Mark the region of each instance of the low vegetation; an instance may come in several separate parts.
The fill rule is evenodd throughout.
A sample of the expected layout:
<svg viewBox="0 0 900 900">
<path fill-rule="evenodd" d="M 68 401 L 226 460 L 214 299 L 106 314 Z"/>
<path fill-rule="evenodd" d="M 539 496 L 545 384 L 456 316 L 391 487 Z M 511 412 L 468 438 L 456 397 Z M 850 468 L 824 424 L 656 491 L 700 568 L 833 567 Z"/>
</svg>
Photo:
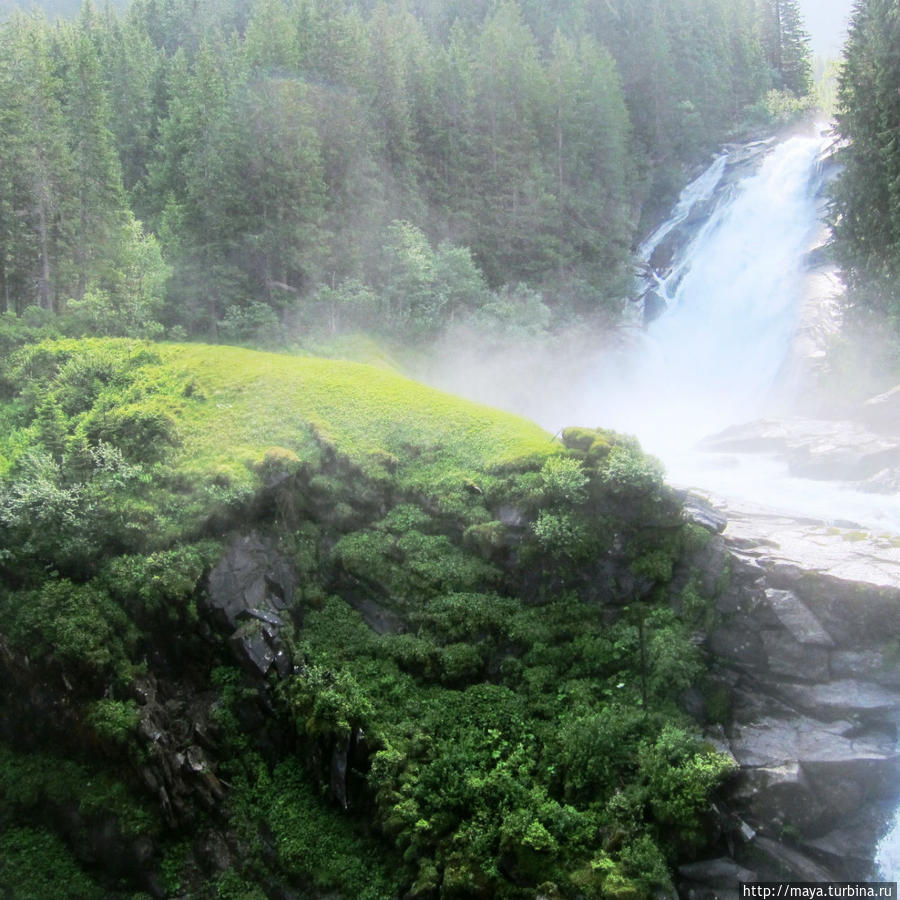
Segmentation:
<svg viewBox="0 0 900 900">
<path fill-rule="evenodd" d="M 45 879 L 72 877 L 80 896 L 128 896 L 152 883 L 169 896 L 264 897 L 275 883 L 350 897 L 441 896 L 524 897 L 553 890 L 564 896 L 646 896 L 669 883 L 671 865 L 702 850 L 709 798 L 730 766 L 696 737 L 696 725 L 679 709 L 681 695 L 704 671 L 689 619 L 674 613 L 668 586 L 687 546 L 697 540 L 655 464 L 632 440 L 609 432 L 569 429 L 560 442 L 526 421 L 451 397 L 369 365 L 240 350 L 107 339 L 24 343 L 4 363 L 2 444 L 0 640 L 6 677 L 22 686 L 0 704 L 4 743 L 0 760 L 0 818 L 10 850 L 2 865 L 17 871 L 31 850 L 49 854 Z M 293 668 L 263 679 L 243 670 L 206 604 L 206 576 L 236 533 L 273 540 L 300 580 L 281 634 Z M 147 684 L 174 710 L 205 699 L 205 787 L 165 801 L 147 774 L 179 732 L 153 724 Z M 103 827 L 130 859 L 144 840 L 141 862 L 115 868 L 94 846 Z M 45 887 L 31 878 L 12 895 L 36 898 Z M 335 788 L 334 753 L 345 752 L 346 776 Z M 198 852 L 214 835 L 228 850 L 216 856 Z M 365 619 L 374 609 L 391 626 L 374 630 Z M 37 750 L 50 744 L 66 755 L 66 764 Z"/>
</svg>

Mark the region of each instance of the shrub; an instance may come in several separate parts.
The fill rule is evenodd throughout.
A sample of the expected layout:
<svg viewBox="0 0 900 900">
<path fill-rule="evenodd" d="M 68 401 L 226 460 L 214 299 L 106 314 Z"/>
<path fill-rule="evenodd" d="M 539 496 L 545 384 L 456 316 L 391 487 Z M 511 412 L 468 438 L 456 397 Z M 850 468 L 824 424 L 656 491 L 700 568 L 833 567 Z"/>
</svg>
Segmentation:
<svg viewBox="0 0 900 900">
<path fill-rule="evenodd" d="M 734 761 L 704 746 L 695 738 L 676 726 L 669 724 L 664 727 L 655 741 L 643 744 L 639 752 L 639 764 L 642 775 L 646 780 L 649 802 L 655 819 L 667 836 L 671 855 L 696 850 L 705 841 L 703 820 L 709 809 L 712 793 L 734 769 Z"/>
<path fill-rule="evenodd" d="M 351 672 L 347 669 L 329 670 L 317 665 L 309 665 L 283 683 L 281 689 L 283 697 L 287 700 L 294 716 L 298 731 L 302 734 L 331 736 L 343 740 L 348 738 L 354 728 L 364 726 L 367 730 L 374 711 L 370 700 Z"/>
<path fill-rule="evenodd" d="M 57 837 L 46 830 L 24 827 L 13 827 L 0 833 L 0 883 L 8 900 L 45 900 L 52 897 L 65 897 L 71 900 L 100 900 L 107 895 L 80 867 L 73 856 Z"/>
<path fill-rule="evenodd" d="M 663 485 L 663 469 L 661 463 L 653 457 L 647 456 L 635 448 L 620 445 L 612 448 L 602 468 L 603 479 L 611 491 L 618 494 L 630 493 L 657 494 Z"/>
<path fill-rule="evenodd" d="M 586 499 L 588 478 L 581 461 L 570 457 L 560 455 L 547 458 L 541 470 L 542 492 L 544 503 L 576 505 L 582 503 Z"/>
<path fill-rule="evenodd" d="M 118 744 L 124 744 L 133 736 L 140 720 L 140 714 L 134 701 L 129 700 L 124 702 L 110 699 L 101 699 L 90 704 L 87 719 L 99 736 Z"/>
<path fill-rule="evenodd" d="M 573 558 L 577 557 L 583 552 L 587 533 L 585 527 L 577 520 L 575 516 L 565 512 L 554 513 L 545 511 L 541 511 L 532 527 L 533 532 L 541 548 L 552 556 Z"/>
<path fill-rule="evenodd" d="M 114 603 L 106 592 L 94 586 L 76 584 L 64 579 L 46 582 L 37 590 L 6 597 L 0 606 L 0 616 L 15 644 L 26 649 L 34 659 L 46 658 L 95 675 L 114 676 L 121 681 L 129 682 L 132 673 L 127 650 L 135 644 L 137 637 L 136 630 L 118 605 Z"/>
</svg>

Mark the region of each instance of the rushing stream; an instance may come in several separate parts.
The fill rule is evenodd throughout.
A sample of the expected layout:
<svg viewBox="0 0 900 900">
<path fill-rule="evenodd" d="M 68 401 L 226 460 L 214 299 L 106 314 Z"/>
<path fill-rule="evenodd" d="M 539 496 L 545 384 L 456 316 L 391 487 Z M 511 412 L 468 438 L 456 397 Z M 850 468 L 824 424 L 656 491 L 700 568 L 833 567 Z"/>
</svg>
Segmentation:
<svg viewBox="0 0 900 900">
<path fill-rule="evenodd" d="M 693 211 L 718 196 L 717 205 L 686 246 L 674 254 L 667 274 L 652 276 L 666 309 L 625 353 L 595 365 L 576 390 L 577 411 L 565 411 L 572 421 L 598 423 L 637 435 L 644 447 L 664 460 L 670 482 L 702 488 L 722 496 L 828 521 L 850 521 L 870 529 L 900 533 L 900 509 L 894 496 L 855 491 L 839 483 L 790 477 L 785 463 L 759 454 L 720 454 L 696 452 L 698 441 L 729 426 L 803 407 L 787 373 L 809 277 L 805 260 L 821 234 L 820 201 L 822 162 L 832 140 L 826 133 L 786 140 L 770 151 L 756 171 L 721 188 L 729 154 L 719 155 L 705 172 L 684 190 L 672 215 L 638 250 L 646 264 L 655 250 Z"/>
<path fill-rule="evenodd" d="M 750 517 L 763 531 L 752 536 L 797 558 L 801 567 L 871 584 L 898 583 L 900 510 L 895 493 L 864 491 L 848 482 L 795 477 L 783 455 L 765 452 L 739 452 L 703 449 L 701 441 L 727 429 L 767 417 L 782 417 L 796 427 L 842 431 L 835 440 L 856 449 L 854 423 L 815 422 L 803 395 L 804 377 L 792 377 L 801 332 L 812 308 L 820 310 L 835 300 L 822 290 L 821 271 L 810 265 L 810 252 L 822 243 L 822 190 L 831 139 L 822 129 L 816 134 L 722 152 L 682 193 L 670 217 L 637 250 L 645 271 L 643 292 L 651 292 L 660 315 L 646 327 L 633 327 L 631 339 L 599 348 L 580 334 L 550 349 L 532 348 L 525 354 L 485 352 L 476 334 L 469 342 L 456 340 L 444 360 L 437 359 L 426 378 L 439 386 L 530 417 L 554 432 L 566 425 L 602 426 L 637 435 L 643 447 L 663 460 L 671 484 L 700 489 L 725 500 L 732 520 Z M 900 876 L 900 812 L 893 829 L 881 842 L 876 861 L 884 877 Z M 852 565 L 838 572 L 824 555 L 826 542 L 841 562 L 852 557 Z M 786 529 L 775 536 L 765 530 L 773 522 Z M 796 547 L 789 547 L 795 526 L 802 534 Z"/>
</svg>

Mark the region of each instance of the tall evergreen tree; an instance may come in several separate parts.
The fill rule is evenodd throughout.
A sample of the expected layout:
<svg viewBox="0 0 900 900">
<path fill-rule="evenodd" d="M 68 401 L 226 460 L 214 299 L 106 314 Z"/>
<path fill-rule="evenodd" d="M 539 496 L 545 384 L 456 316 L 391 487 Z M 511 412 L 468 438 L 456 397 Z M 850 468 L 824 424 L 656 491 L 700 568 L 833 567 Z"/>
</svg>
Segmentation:
<svg viewBox="0 0 900 900">
<path fill-rule="evenodd" d="M 104 266 L 115 256 L 127 216 L 120 164 L 108 124 L 110 115 L 99 57 L 92 35 L 93 22 L 83 20 L 78 24 L 62 31 L 59 40 L 62 63 L 63 109 L 67 122 L 73 186 L 70 243 L 71 282 L 68 287 L 73 299 L 81 299 L 92 279 L 102 279 Z"/>
<path fill-rule="evenodd" d="M 900 331 L 900 228 L 900 53 L 900 10 L 894 0 L 859 0 L 853 14 L 846 50 L 846 61 L 840 77 L 838 127 L 849 146 L 843 152 L 844 168 L 835 190 L 835 229 L 837 250 L 854 300 L 891 315 Z"/>
<path fill-rule="evenodd" d="M 553 114 L 552 140 L 549 147 L 555 178 L 554 190 L 558 215 L 556 238 L 559 277 L 569 279 L 576 275 L 587 276 L 598 295 L 611 289 L 622 272 L 622 263 L 626 259 L 632 231 L 631 205 L 634 171 L 629 160 L 630 124 L 615 65 L 610 54 L 589 37 L 582 37 L 577 44 L 558 33 L 553 44 L 549 72 Z M 591 308 L 580 308 L 578 312 L 591 312 Z"/>
<path fill-rule="evenodd" d="M 541 129 L 549 111 L 550 97 L 537 43 L 515 2 L 504 0 L 486 22 L 477 40 L 475 67 L 477 131 L 473 160 L 478 176 L 476 207 L 472 216 L 475 252 L 491 282 L 540 277 L 540 272 L 553 271 L 557 265 L 556 247 L 546 234 L 553 226 L 553 177 L 541 152 Z"/>
<path fill-rule="evenodd" d="M 18 309 L 34 302 L 47 310 L 58 305 L 61 292 L 60 264 L 65 258 L 71 182 L 71 162 L 65 120 L 60 99 L 60 84 L 54 69 L 49 28 L 40 17 L 16 13 L 0 30 L 0 52 L 3 58 L 0 75 L 0 180 L 3 196 L 0 206 L 3 245 L 2 252 L 4 305 Z"/>
<path fill-rule="evenodd" d="M 394 183 L 399 216 L 410 217 L 416 215 L 413 206 L 419 196 L 419 149 L 416 142 L 414 84 L 415 76 L 426 69 L 429 52 L 428 41 L 419 23 L 404 6 L 393 10 L 387 3 L 378 2 L 369 21 L 369 41 L 365 93 L 376 132 L 381 138 L 385 177 Z"/>
<path fill-rule="evenodd" d="M 161 104 L 164 73 L 164 57 L 153 45 L 147 33 L 131 18 L 121 18 L 106 10 L 100 56 L 103 68 L 110 115 L 109 125 L 114 136 L 122 170 L 123 184 L 134 202 L 140 200 L 142 208 L 145 202 L 142 195 L 155 147 L 158 141 L 159 119 L 165 114 Z"/>
<path fill-rule="evenodd" d="M 245 34 L 244 47 L 250 67 L 268 71 L 290 73 L 296 72 L 300 64 L 300 48 L 296 20 L 283 0 L 254 0 Z"/>
<path fill-rule="evenodd" d="M 762 34 L 767 60 L 772 71 L 776 87 L 789 91 L 798 96 L 806 96 L 812 88 L 812 68 L 808 34 L 805 30 L 803 18 L 797 0 L 761 0 Z"/>
</svg>

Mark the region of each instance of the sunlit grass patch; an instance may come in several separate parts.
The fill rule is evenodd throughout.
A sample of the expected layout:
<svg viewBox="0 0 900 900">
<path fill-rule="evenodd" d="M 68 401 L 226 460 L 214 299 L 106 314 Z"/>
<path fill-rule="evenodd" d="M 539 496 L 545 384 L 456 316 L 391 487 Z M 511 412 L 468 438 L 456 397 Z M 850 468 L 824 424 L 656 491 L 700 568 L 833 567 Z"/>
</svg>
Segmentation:
<svg viewBox="0 0 900 900">
<path fill-rule="evenodd" d="M 330 447 L 362 467 L 399 466 L 402 480 L 418 485 L 463 482 L 468 476 L 528 458 L 540 458 L 557 451 L 550 435 L 528 420 L 466 401 L 415 382 L 387 370 L 360 363 L 257 352 L 233 347 L 179 344 L 159 347 L 165 363 L 181 370 L 193 386 L 181 413 L 179 466 L 197 473 L 223 467 L 234 473 L 234 462 L 252 468 L 273 445 L 285 448 L 303 460 L 314 461 L 324 447 Z"/>
</svg>

